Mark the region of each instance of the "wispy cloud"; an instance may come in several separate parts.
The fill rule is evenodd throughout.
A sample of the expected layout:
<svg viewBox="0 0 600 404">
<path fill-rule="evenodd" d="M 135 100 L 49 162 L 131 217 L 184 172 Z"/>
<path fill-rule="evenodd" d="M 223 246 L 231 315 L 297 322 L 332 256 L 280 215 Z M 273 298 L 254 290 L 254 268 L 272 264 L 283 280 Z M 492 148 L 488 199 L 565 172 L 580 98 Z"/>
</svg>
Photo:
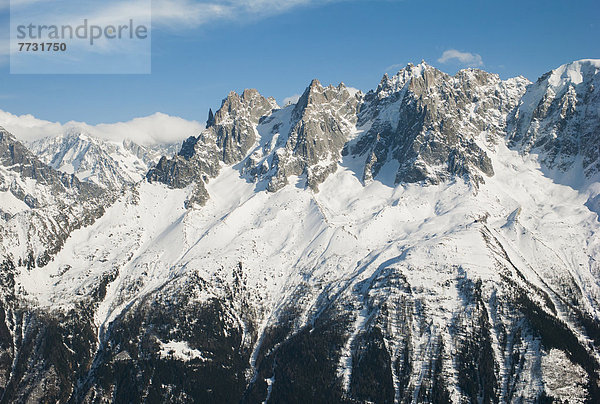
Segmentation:
<svg viewBox="0 0 600 404">
<path fill-rule="evenodd" d="M 240 21 L 255 20 L 288 12 L 300 7 L 317 6 L 350 0 L 215 0 L 209 1 L 187 0 L 153 0 L 152 7 L 152 16 L 153 24 L 157 26 L 166 26 L 170 28 L 192 28 L 219 21 Z"/>
<path fill-rule="evenodd" d="M 261 17 L 279 14 L 283 13 L 298 7 L 312 5 L 319 5 L 336 2 L 342 0 L 222 0 L 224 1 L 202 2 L 195 2 L 204 6 L 205 15 L 203 15 L 199 22 L 207 21 L 224 18 L 228 18 L 233 19 L 246 16 L 257 17 Z M 168 1 L 177 2 L 182 1 L 186 2 L 190 0 L 170 0 Z"/>
<path fill-rule="evenodd" d="M 262 18 L 284 13 L 303 6 L 313 6 L 322 5 L 350 0 L 214 0 L 210 1 L 198 0 L 152 0 L 151 10 L 135 0 L 121 2 L 117 5 L 105 3 L 97 7 L 97 15 L 77 16 L 76 21 L 85 18 L 99 20 L 124 15 L 135 17 L 145 17 L 151 13 L 153 22 L 155 25 L 173 28 L 192 28 L 221 20 L 240 20 L 250 18 Z M 38 11 L 43 9 L 43 15 L 47 16 L 49 21 L 53 15 L 54 3 L 50 0 L 0 0 L 0 10 L 8 9 L 12 1 L 12 7 L 24 7 L 35 6 Z M 71 20 L 73 16 L 65 16 L 64 10 L 58 9 L 55 14 L 62 20 Z"/>
<path fill-rule="evenodd" d="M 462 52 L 455 49 L 450 49 L 445 51 L 444 51 L 442 55 L 438 60 L 439 63 L 447 63 L 453 61 L 455 61 L 465 66 L 470 67 L 479 67 L 484 65 L 482 58 L 479 54 L 467 52 Z"/>
<path fill-rule="evenodd" d="M 396 73 L 403 68 L 406 67 L 406 64 L 403 64 L 399 63 L 397 64 L 393 64 L 389 66 L 386 67 L 385 70 L 386 73 Z"/>
<path fill-rule="evenodd" d="M 149 21 L 151 17 L 153 26 L 174 31 L 192 29 L 215 22 L 229 21 L 233 22 L 258 20 L 263 18 L 288 12 L 301 7 L 317 6 L 350 0 L 187 0 L 152 0 L 152 6 L 148 8 L 148 1 L 140 0 L 114 1 L 104 2 L 97 7 L 88 1 L 81 2 L 80 7 L 72 7 L 68 13 L 51 0 L 0 0 L 0 10 L 8 9 L 11 4 L 12 11 L 19 10 L 30 16 L 33 20 L 60 25 L 78 25 L 85 19 L 97 25 L 114 24 L 125 17 L 138 21 Z M 10 52 L 10 47 L 8 41 L 0 41 L 0 63 L 5 62 Z M 114 46 L 110 48 L 99 39 L 93 52 L 114 51 Z"/>
</svg>

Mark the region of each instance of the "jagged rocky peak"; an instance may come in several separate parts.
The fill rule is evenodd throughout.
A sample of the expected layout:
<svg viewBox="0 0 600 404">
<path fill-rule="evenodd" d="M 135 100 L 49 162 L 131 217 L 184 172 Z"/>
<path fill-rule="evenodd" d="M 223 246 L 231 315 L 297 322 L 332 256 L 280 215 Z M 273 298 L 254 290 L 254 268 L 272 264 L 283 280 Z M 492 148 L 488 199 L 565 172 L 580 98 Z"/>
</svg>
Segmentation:
<svg viewBox="0 0 600 404">
<path fill-rule="evenodd" d="M 536 82 L 530 86 L 520 102 L 511 122 L 508 138 L 525 153 L 533 152 L 541 154 L 541 160 L 549 167 L 564 171 L 571 169 L 576 164 L 581 164 L 586 176 L 590 177 L 600 171 L 600 151 L 598 147 L 600 141 L 600 60 L 587 59 L 566 64 L 541 76 Z"/>
<path fill-rule="evenodd" d="M 0 165 L 9 171 L 18 173 L 20 178 L 28 178 L 33 179 L 41 183 L 62 189 L 69 188 L 74 184 L 78 186 L 78 182 L 74 183 L 68 177 L 55 172 L 40 161 L 22 144 L 10 133 L 4 129 L 0 129 Z M 12 183 L 6 185 L 15 188 L 22 184 Z"/>
<path fill-rule="evenodd" d="M 224 99 L 221 107 L 215 115 L 215 124 L 207 129 L 213 133 L 204 135 L 206 137 L 213 136 L 216 144 L 222 152 L 221 160 L 227 164 L 233 164 L 243 159 L 250 149 L 255 143 L 257 139 L 257 134 L 255 128 L 260 118 L 268 114 L 273 110 L 279 107 L 273 98 L 265 98 L 256 89 L 247 89 L 240 95 L 232 91 L 225 100 Z"/>
<path fill-rule="evenodd" d="M 208 117 L 206 123 L 206 128 L 210 127 L 210 126 L 214 125 L 215 121 L 214 112 L 213 114 L 212 108 L 209 108 Z"/>
<path fill-rule="evenodd" d="M 265 98 L 256 89 L 246 89 L 241 95 L 232 91 L 222 102 L 220 109 L 208 120 L 206 129 L 196 137 L 191 137 L 184 141 L 178 155 L 170 159 L 162 156 L 156 167 L 148 172 L 146 178 L 150 181 L 158 181 L 175 188 L 184 188 L 194 183 L 194 190 L 188 202 L 202 205 L 210 198 L 204 184 L 212 177 L 216 177 L 220 171 L 220 163 L 235 164 L 243 159 L 257 140 L 256 126 L 261 118 L 269 114 L 278 107 L 273 97 Z"/>
<path fill-rule="evenodd" d="M 490 158 L 478 144 L 478 140 L 494 141 L 494 136 L 504 133 L 507 115 L 514 109 L 528 82 L 524 79 L 512 79 L 504 82 L 496 75 L 476 69 L 465 69 L 451 76 L 423 62 L 417 66 L 410 64 L 393 77 L 385 76 L 376 90 L 367 94 L 359 116 L 359 125 L 370 129 L 351 148 L 352 153 L 367 156 L 363 178 L 365 182 L 371 181 L 386 163 L 392 161 L 398 164 L 395 183 L 408 182 L 440 183 L 456 175 L 470 180 L 476 185 L 494 173 Z"/>
<path fill-rule="evenodd" d="M 332 173 L 336 171 L 342 153 L 365 157 L 363 182 L 371 181 L 386 163 L 396 164 L 395 183 L 408 182 L 439 183 L 455 176 L 463 177 L 476 185 L 494 173 L 490 158 L 480 144 L 488 142 L 492 146 L 497 137 L 505 133 L 506 118 L 515 107 L 529 82 L 522 77 L 503 81 L 497 76 L 477 69 L 462 70 L 453 77 L 423 62 L 417 65 L 410 64 L 393 76 L 385 75 L 377 88 L 365 95 L 343 84 L 324 86 L 317 80 L 313 80 L 296 103 L 280 109 L 272 98 L 265 98 L 255 90 L 246 90 L 241 94 L 232 91 L 223 101 L 220 108 L 214 115 L 209 113 L 207 128 L 198 136 L 185 141 L 178 156 L 172 159 L 163 158 L 147 178 L 181 188 L 198 181 L 203 183 L 219 174 L 221 163 L 232 165 L 246 159 L 242 171 L 258 181 L 266 181 L 268 191 L 274 192 L 285 186 L 291 176 L 300 176 L 306 179 L 307 186 L 314 190 Z M 202 195 L 201 201 L 209 197 L 201 183 Z"/>
<path fill-rule="evenodd" d="M 269 191 L 277 191 L 288 183 L 288 177 L 293 176 L 306 175 L 307 185 L 314 190 L 318 190 L 318 185 L 324 181 L 328 175 L 335 171 L 343 148 L 354 130 L 357 119 L 357 112 L 362 95 L 340 83 L 337 87 L 330 85 L 324 88 L 319 81 L 315 79 L 309 85 L 294 107 L 291 115 L 290 130 L 285 138 L 285 145 L 275 151 L 271 164 L 273 169 L 268 185 Z"/>
<path fill-rule="evenodd" d="M 215 125 L 226 124 L 231 119 L 245 119 L 251 122 L 257 123 L 260 118 L 274 109 L 278 107 L 274 98 L 271 97 L 267 98 L 263 96 L 255 89 L 245 89 L 241 95 L 233 91 L 222 101 L 221 107 L 215 115 Z"/>
<path fill-rule="evenodd" d="M 336 86 L 331 85 L 324 87 L 318 79 L 313 79 L 302 95 L 298 100 L 294 108 L 293 114 L 293 118 L 298 120 L 307 116 L 307 110 L 318 108 L 325 106 L 330 106 L 340 108 L 351 108 L 353 105 L 347 105 L 347 100 L 360 99 L 354 89 L 347 88 L 343 82 Z"/>
<path fill-rule="evenodd" d="M 427 74 L 443 73 L 428 64 L 423 60 L 420 64 L 416 65 L 409 63 L 402 69 L 395 74 L 391 76 L 385 73 L 377 88 L 369 92 L 366 98 L 369 99 L 375 96 L 381 100 L 386 99 L 398 93 L 406 87 L 404 86 L 414 78 Z"/>
</svg>

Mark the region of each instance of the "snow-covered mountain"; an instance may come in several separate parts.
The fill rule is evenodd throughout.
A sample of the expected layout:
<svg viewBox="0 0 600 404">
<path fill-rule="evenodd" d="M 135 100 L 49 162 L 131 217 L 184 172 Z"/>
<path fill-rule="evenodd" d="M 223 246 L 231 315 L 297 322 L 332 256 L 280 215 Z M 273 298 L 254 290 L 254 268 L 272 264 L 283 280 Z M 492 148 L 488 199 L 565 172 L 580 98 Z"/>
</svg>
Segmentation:
<svg viewBox="0 0 600 404">
<path fill-rule="evenodd" d="M 43 162 L 60 171 L 70 174 L 75 174 L 80 180 L 90 182 L 104 188 L 117 189 L 123 186 L 129 186 L 143 179 L 147 171 L 156 164 L 162 155 L 172 155 L 176 153 L 178 148 L 178 144 L 159 144 L 152 146 L 141 146 L 129 140 L 121 142 L 104 140 L 71 128 L 66 134 L 56 137 L 47 137 L 27 143 L 30 150 L 34 152 Z"/>
<path fill-rule="evenodd" d="M 10 266 L 16 265 L 30 269 L 34 267 L 46 265 L 53 255 L 60 251 L 64 242 L 73 230 L 90 224 L 98 217 L 103 215 L 105 206 L 110 206 L 116 195 L 112 190 L 103 190 L 97 186 L 79 181 L 75 176 L 59 172 L 46 165 L 5 130 L 0 127 L 0 197 L 2 201 L 0 208 L 0 252 L 3 262 Z"/>
<path fill-rule="evenodd" d="M 598 74 L 600 62 L 596 60 L 581 60 L 558 68 L 544 75 L 530 87 L 520 102 L 514 117 L 515 122 L 509 133 L 509 139 L 514 143 L 519 145 L 524 152 L 534 151 L 543 155 L 542 162 L 549 168 L 556 168 L 565 171 L 575 165 L 578 170 L 583 166 L 585 177 L 590 177 L 600 172 L 600 164 L 598 148 L 600 141 L 600 78 Z"/>
<path fill-rule="evenodd" d="M 450 76 L 424 63 L 408 66 L 365 95 L 341 85 L 325 87 L 313 80 L 296 103 L 282 108 L 253 89 L 228 95 L 204 132 L 185 141 L 176 156 L 164 156 L 142 181 L 114 193 L 115 181 L 98 188 L 44 165 L 7 134 L 6 157 L 18 148 L 29 160 L 2 157 L 4 181 L 43 194 L 48 178 L 70 178 L 77 187 L 67 193 L 81 204 L 99 204 L 104 210 L 82 225 L 68 227 L 63 241 L 40 261 L 41 249 L 33 249 L 27 266 L 9 249 L 31 235 L 5 236 L 19 231 L 21 209 L 55 220 L 52 214 L 27 204 L 25 196 L 6 185 L 3 229 L 4 265 L 0 319 L 0 385 L 3 401 L 118 402 L 563 402 L 597 402 L 600 398 L 600 224 L 596 200 L 600 187 L 595 166 L 599 158 L 600 101 L 597 95 L 600 61 L 586 60 L 562 66 L 532 83 L 521 77 L 508 80 L 471 68 Z M 92 203 L 87 196 L 92 190 L 100 196 Z M 82 150 L 77 146 L 57 149 Z"/>
</svg>

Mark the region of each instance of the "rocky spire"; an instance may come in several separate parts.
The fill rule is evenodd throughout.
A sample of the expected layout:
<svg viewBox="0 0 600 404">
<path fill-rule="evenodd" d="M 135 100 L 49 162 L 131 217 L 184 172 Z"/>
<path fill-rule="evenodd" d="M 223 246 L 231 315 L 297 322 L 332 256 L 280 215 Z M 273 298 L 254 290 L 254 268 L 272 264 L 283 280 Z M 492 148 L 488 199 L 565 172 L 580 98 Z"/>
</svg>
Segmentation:
<svg viewBox="0 0 600 404">
<path fill-rule="evenodd" d="M 315 79 L 310 84 L 300 98 L 292 113 L 292 123 L 285 146 L 275 154 L 273 161 L 274 173 L 269 182 L 268 187 L 269 191 L 276 191 L 286 185 L 288 176 L 306 174 L 308 187 L 315 190 L 331 173 L 335 172 L 342 148 L 346 143 L 356 121 L 357 112 L 360 101 L 358 96 L 353 95 L 344 85 L 323 87 L 319 81 Z"/>
<path fill-rule="evenodd" d="M 209 108 L 208 118 L 206 124 L 206 128 L 208 128 L 214 125 L 215 124 L 215 120 L 212 108 Z"/>
</svg>

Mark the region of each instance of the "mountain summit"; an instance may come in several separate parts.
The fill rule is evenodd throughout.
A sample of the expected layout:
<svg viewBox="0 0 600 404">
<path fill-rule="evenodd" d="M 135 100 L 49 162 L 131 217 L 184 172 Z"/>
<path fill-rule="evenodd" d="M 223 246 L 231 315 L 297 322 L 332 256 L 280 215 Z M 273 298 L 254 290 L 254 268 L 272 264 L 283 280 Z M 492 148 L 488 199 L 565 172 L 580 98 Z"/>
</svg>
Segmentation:
<svg viewBox="0 0 600 404">
<path fill-rule="evenodd" d="M 600 60 L 587 59 L 567 64 L 545 74 L 529 87 L 513 117 L 514 122 L 509 131 L 509 140 L 524 152 L 533 152 L 541 154 L 543 163 L 548 167 L 564 171 L 573 168 L 577 170 L 583 168 L 586 177 L 590 177 L 600 172 L 600 100 Z"/>
</svg>

